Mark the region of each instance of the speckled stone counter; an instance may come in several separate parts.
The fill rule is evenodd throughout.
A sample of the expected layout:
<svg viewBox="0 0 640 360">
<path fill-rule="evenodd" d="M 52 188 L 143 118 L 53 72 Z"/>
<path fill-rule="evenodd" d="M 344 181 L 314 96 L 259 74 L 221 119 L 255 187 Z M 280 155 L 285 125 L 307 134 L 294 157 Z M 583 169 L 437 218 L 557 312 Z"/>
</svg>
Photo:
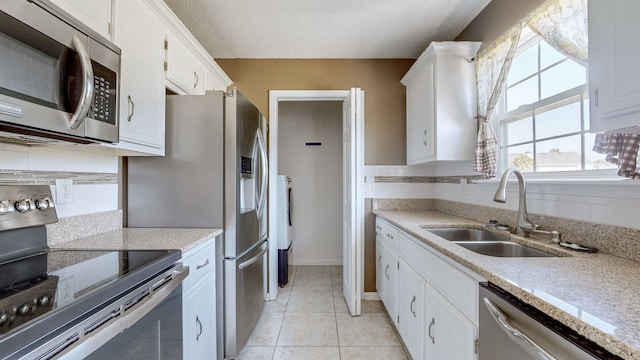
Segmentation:
<svg viewBox="0 0 640 360">
<path fill-rule="evenodd" d="M 51 248 L 64 249 L 114 250 L 166 249 L 179 249 L 184 253 L 213 238 L 223 233 L 221 229 L 194 229 L 172 228 L 123 228 L 85 237 L 72 241 L 50 245 Z"/>
<path fill-rule="evenodd" d="M 419 226 L 464 226 L 480 228 L 483 223 L 434 211 L 387 211 L 373 210 L 375 214 L 387 220 L 402 230 L 466 267 L 549 315 L 615 354 L 625 359 L 640 359 L 640 262 L 601 253 L 594 254 L 565 250 L 556 245 L 550 245 L 547 240 L 543 240 L 511 236 L 514 241 L 560 255 L 556 257 L 534 258 L 503 258 L 486 256 L 472 252 L 431 233 Z"/>
</svg>

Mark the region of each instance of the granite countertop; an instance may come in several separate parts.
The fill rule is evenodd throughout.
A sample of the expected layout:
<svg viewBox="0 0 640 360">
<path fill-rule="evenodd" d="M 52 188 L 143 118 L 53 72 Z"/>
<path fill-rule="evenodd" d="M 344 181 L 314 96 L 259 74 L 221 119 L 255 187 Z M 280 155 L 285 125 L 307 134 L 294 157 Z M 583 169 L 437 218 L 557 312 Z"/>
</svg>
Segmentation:
<svg viewBox="0 0 640 360">
<path fill-rule="evenodd" d="M 486 256 L 472 252 L 431 233 L 419 226 L 467 226 L 480 228 L 485 224 L 435 211 L 384 211 L 374 210 L 374 214 L 378 215 L 438 251 L 549 315 L 615 354 L 625 359 L 640 359 L 640 262 L 625 259 L 601 253 L 585 253 L 563 249 L 556 245 L 550 245 L 548 240 L 518 237 L 511 235 L 514 241 L 551 252 L 562 256 L 539 258 L 503 258 Z"/>
<path fill-rule="evenodd" d="M 185 228 L 123 228 L 85 237 L 77 240 L 52 245 L 51 248 L 59 249 L 123 250 L 158 249 L 179 249 L 184 253 L 211 239 L 223 233 L 222 229 L 208 228 L 189 229 Z"/>
</svg>

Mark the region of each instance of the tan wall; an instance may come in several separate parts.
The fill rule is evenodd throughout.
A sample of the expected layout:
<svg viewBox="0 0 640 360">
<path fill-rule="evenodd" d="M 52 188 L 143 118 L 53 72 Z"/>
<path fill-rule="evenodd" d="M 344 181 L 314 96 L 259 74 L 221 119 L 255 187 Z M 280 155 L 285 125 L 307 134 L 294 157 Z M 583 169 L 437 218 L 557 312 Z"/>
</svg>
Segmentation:
<svg viewBox="0 0 640 360">
<path fill-rule="evenodd" d="M 483 10 L 462 32 L 456 39 L 459 41 L 483 41 L 483 47 L 495 40 L 519 21 L 525 17 L 538 6 L 544 2 L 544 0 L 492 0 Z"/>
<path fill-rule="evenodd" d="M 410 59 L 216 59 L 216 61 L 233 81 L 237 88 L 247 96 L 264 114 L 268 116 L 269 90 L 346 90 L 352 87 L 361 87 L 365 93 L 365 165 L 402 165 L 406 164 L 405 88 L 400 84 L 400 80 L 416 60 Z"/>
</svg>

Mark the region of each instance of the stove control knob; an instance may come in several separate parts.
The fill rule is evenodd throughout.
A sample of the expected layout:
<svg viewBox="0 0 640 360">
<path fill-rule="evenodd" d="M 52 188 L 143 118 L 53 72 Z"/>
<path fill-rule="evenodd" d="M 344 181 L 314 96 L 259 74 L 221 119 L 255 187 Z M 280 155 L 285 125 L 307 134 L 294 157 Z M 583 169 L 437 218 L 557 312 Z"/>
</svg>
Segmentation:
<svg viewBox="0 0 640 360">
<path fill-rule="evenodd" d="M 8 315 L 4 313 L 0 313 L 0 327 L 1 327 L 8 323 Z"/>
<path fill-rule="evenodd" d="M 45 210 L 53 206 L 50 198 L 46 197 L 44 198 L 38 199 L 35 201 L 35 205 L 37 209 L 41 210 Z"/>
<path fill-rule="evenodd" d="M 37 304 L 39 306 L 44 307 L 48 305 L 50 301 L 50 297 L 47 295 L 43 295 L 38 299 Z"/>
<path fill-rule="evenodd" d="M 19 201 L 18 200 L 15 204 L 15 209 L 22 213 L 29 211 L 30 209 L 31 211 L 31 203 L 32 203 L 31 199 L 24 199 Z"/>
<path fill-rule="evenodd" d="M 4 215 L 13 211 L 11 204 L 12 203 L 8 200 L 0 200 L 0 216 L 3 215 Z"/>
<path fill-rule="evenodd" d="M 20 306 L 17 310 L 17 314 L 23 316 L 29 315 L 31 312 L 32 308 L 30 304 L 26 303 L 21 305 Z"/>
</svg>

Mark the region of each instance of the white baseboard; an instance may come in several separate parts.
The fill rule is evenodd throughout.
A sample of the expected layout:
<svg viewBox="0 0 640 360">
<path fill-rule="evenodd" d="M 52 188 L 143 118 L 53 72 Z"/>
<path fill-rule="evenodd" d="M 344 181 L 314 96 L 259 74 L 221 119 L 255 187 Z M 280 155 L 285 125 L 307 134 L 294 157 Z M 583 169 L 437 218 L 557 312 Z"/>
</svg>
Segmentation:
<svg viewBox="0 0 640 360">
<path fill-rule="evenodd" d="M 293 261 L 288 265 L 297 266 L 313 265 L 320 266 L 341 265 L 342 265 L 342 259 L 336 260 L 330 260 L 324 259 L 326 260 L 297 260 Z"/>
<path fill-rule="evenodd" d="M 377 292 L 364 292 L 362 298 L 362 300 L 373 301 L 379 301 L 381 300 Z"/>
</svg>

